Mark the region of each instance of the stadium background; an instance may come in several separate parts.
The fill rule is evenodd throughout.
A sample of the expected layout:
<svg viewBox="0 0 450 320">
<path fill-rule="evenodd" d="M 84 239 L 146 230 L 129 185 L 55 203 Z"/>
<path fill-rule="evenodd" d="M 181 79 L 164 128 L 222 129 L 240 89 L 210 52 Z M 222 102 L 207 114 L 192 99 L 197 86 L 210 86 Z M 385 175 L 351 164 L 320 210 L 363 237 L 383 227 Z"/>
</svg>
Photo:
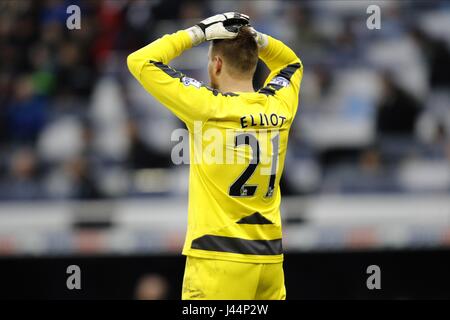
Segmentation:
<svg viewBox="0 0 450 320">
<path fill-rule="evenodd" d="M 193 25 L 201 19 L 218 12 L 239 11 L 249 14 L 256 29 L 283 40 L 299 54 L 305 67 L 298 114 L 292 129 L 282 185 L 286 282 L 289 298 L 382 298 L 397 299 L 450 297 L 450 90 L 450 2 L 440 1 L 159 1 L 122 1 L 4 0 L 0 2 L 0 298 L 179 299 L 184 260 L 180 253 L 186 225 L 188 165 L 173 166 L 170 153 L 177 141 L 171 141 L 171 133 L 184 125 L 141 89 L 126 69 L 126 55 L 160 36 Z M 207 82 L 207 45 L 201 45 L 176 60 L 173 65 L 189 75 Z M 71 291 L 66 288 L 66 267 L 72 264 L 81 266 L 83 289 Z M 382 290 L 367 290 L 367 266 L 374 264 L 381 267 Z M 381 7 L 381 30 L 368 30 L 366 8 L 372 3 Z M 81 30 L 68 30 L 66 8 L 73 3 L 81 7 Z M 261 64 L 254 79 L 255 87 L 260 86 L 268 71 Z"/>
</svg>

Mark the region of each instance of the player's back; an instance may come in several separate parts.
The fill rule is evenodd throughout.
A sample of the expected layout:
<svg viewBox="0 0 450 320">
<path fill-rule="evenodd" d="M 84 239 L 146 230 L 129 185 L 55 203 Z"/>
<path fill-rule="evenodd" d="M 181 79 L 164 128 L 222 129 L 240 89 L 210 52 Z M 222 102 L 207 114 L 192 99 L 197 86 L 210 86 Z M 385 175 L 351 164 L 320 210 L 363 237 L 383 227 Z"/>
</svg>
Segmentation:
<svg viewBox="0 0 450 320">
<path fill-rule="evenodd" d="M 296 108 L 290 107 L 286 101 L 275 95 L 262 92 L 235 93 L 222 96 L 216 100 L 215 113 L 203 123 L 195 123 L 191 131 L 191 163 L 189 207 L 189 226 L 193 226 L 188 232 L 184 253 L 190 255 L 204 257 L 213 255 L 218 257 L 236 260 L 266 262 L 274 262 L 282 260 L 280 202 L 281 198 L 279 184 L 284 164 L 288 140 L 288 134 Z"/>
<path fill-rule="evenodd" d="M 175 70 L 166 64 L 192 45 L 192 40 L 187 31 L 180 31 L 174 34 L 167 35 L 129 55 L 127 62 L 130 70 L 147 91 L 155 97 L 185 123 L 190 132 L 190 163 L 188 228 L 183 253 L 188 256 L 247 262 L 274 263 L 282 261 L 280 202 L 281 197 L 279 183 L 285 159 L 289 129 L 297 111 L 299 93 L 303 70 L 300 60 L 293 51 L 280 41 L 266 35 L 258 52 L 259 58 L 269 67 L 270 73 L 263 87 L 257 92 L 221 93 Z"/>
</svg>

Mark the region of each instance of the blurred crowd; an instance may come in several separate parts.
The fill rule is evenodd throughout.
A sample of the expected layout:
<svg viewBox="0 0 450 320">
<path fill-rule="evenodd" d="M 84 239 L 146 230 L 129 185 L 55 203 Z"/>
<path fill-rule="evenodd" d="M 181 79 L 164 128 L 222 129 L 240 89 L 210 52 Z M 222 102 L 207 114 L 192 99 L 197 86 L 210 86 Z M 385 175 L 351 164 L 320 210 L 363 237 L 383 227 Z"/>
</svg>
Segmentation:
<svg viewBox="0 0 450 320">
<path fill-rule="evenodd" d="M 7 0 L 0 2 L 0 200 L 69 199 L 93 199 L 186 193 L 187 166 L 174 166 L 171 160 L 171 149 L 177 141 L 171 141 L 171 133 L 184 125 L 144 91 L 128 72 L 125 61 L 128 54 L 164 34 L 188 27 L 211 14 L 227 11 L 240 11 L 250 15 L 255 28 L 281 39 L 298 53 L 305 67 L 298 114 L 292 130 L 282 189 L 285 194 L 386 192 L 450 192 L 450 3 L 443 1 L 403 1 L 381 2 L 381 30 L 371 30 L 366 27 L 368 1 L 234 1 L 106 0 L 71 1 L 61 0 Z M 174 61 L 174 66 L 193 77 L 207 82 L 207 45 L 201 45 Z M 68 6 L 73 4 L 81 7 L 81 30 L 69 30 L 66 25 Z M 257 70 L 254 83 L 257 89 L 268 72 L 261 63 Z"/>
</svg>

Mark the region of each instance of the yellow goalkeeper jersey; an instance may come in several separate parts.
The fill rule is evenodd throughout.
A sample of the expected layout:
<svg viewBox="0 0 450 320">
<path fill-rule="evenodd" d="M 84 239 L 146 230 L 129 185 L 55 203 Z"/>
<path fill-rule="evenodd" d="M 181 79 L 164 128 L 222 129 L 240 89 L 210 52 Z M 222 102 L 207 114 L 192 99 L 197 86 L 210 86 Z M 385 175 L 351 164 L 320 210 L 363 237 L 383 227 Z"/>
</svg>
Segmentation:
<svg viewBox="0 0 450 320">
<path fill-rule="evenodd" d="M 283 260 L 280 206 L 281 197 L 279 182 L 283 169 L 288 141 L 288 133 L 298 108 L 298 98 L 303 69 L 301 62 L 294 52 L 280 41 L 270 37 L 267 46 L 260 50 L 259 56 L 271 71 L 262 89 L 256 92 L 234 92 L 222 93 L 169 67 L 168 63 L 193 45 L 188 33 L 183 30 L 158 39 L 128 56 L 127 63 L 130 71 L 145 89 L 185 123 L 189 131 L 190 166 L 188 224 L 183 254 L 194 257 L 258 263 L 277 263 Z"/>
</svg>

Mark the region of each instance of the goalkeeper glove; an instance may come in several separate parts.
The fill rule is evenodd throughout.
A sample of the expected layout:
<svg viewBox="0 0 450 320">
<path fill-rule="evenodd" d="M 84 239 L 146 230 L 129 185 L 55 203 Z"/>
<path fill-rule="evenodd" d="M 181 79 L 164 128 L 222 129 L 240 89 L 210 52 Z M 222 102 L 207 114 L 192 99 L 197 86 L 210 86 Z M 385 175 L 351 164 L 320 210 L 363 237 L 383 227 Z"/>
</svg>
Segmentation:
<svg viewBox="0 0 450 320">
<path fill-rule="evenodd" d="M 249 16 L 235 12 L 226 12 L 228 13 L 218 14 L 201 21 L 201 22 L 187 30 L 192 38 L 193 45 L 197 45 L 206 40 L 223 39 L 232 39 L 236 37 L 241 27 L 249 24 Z"/>
</svg>

